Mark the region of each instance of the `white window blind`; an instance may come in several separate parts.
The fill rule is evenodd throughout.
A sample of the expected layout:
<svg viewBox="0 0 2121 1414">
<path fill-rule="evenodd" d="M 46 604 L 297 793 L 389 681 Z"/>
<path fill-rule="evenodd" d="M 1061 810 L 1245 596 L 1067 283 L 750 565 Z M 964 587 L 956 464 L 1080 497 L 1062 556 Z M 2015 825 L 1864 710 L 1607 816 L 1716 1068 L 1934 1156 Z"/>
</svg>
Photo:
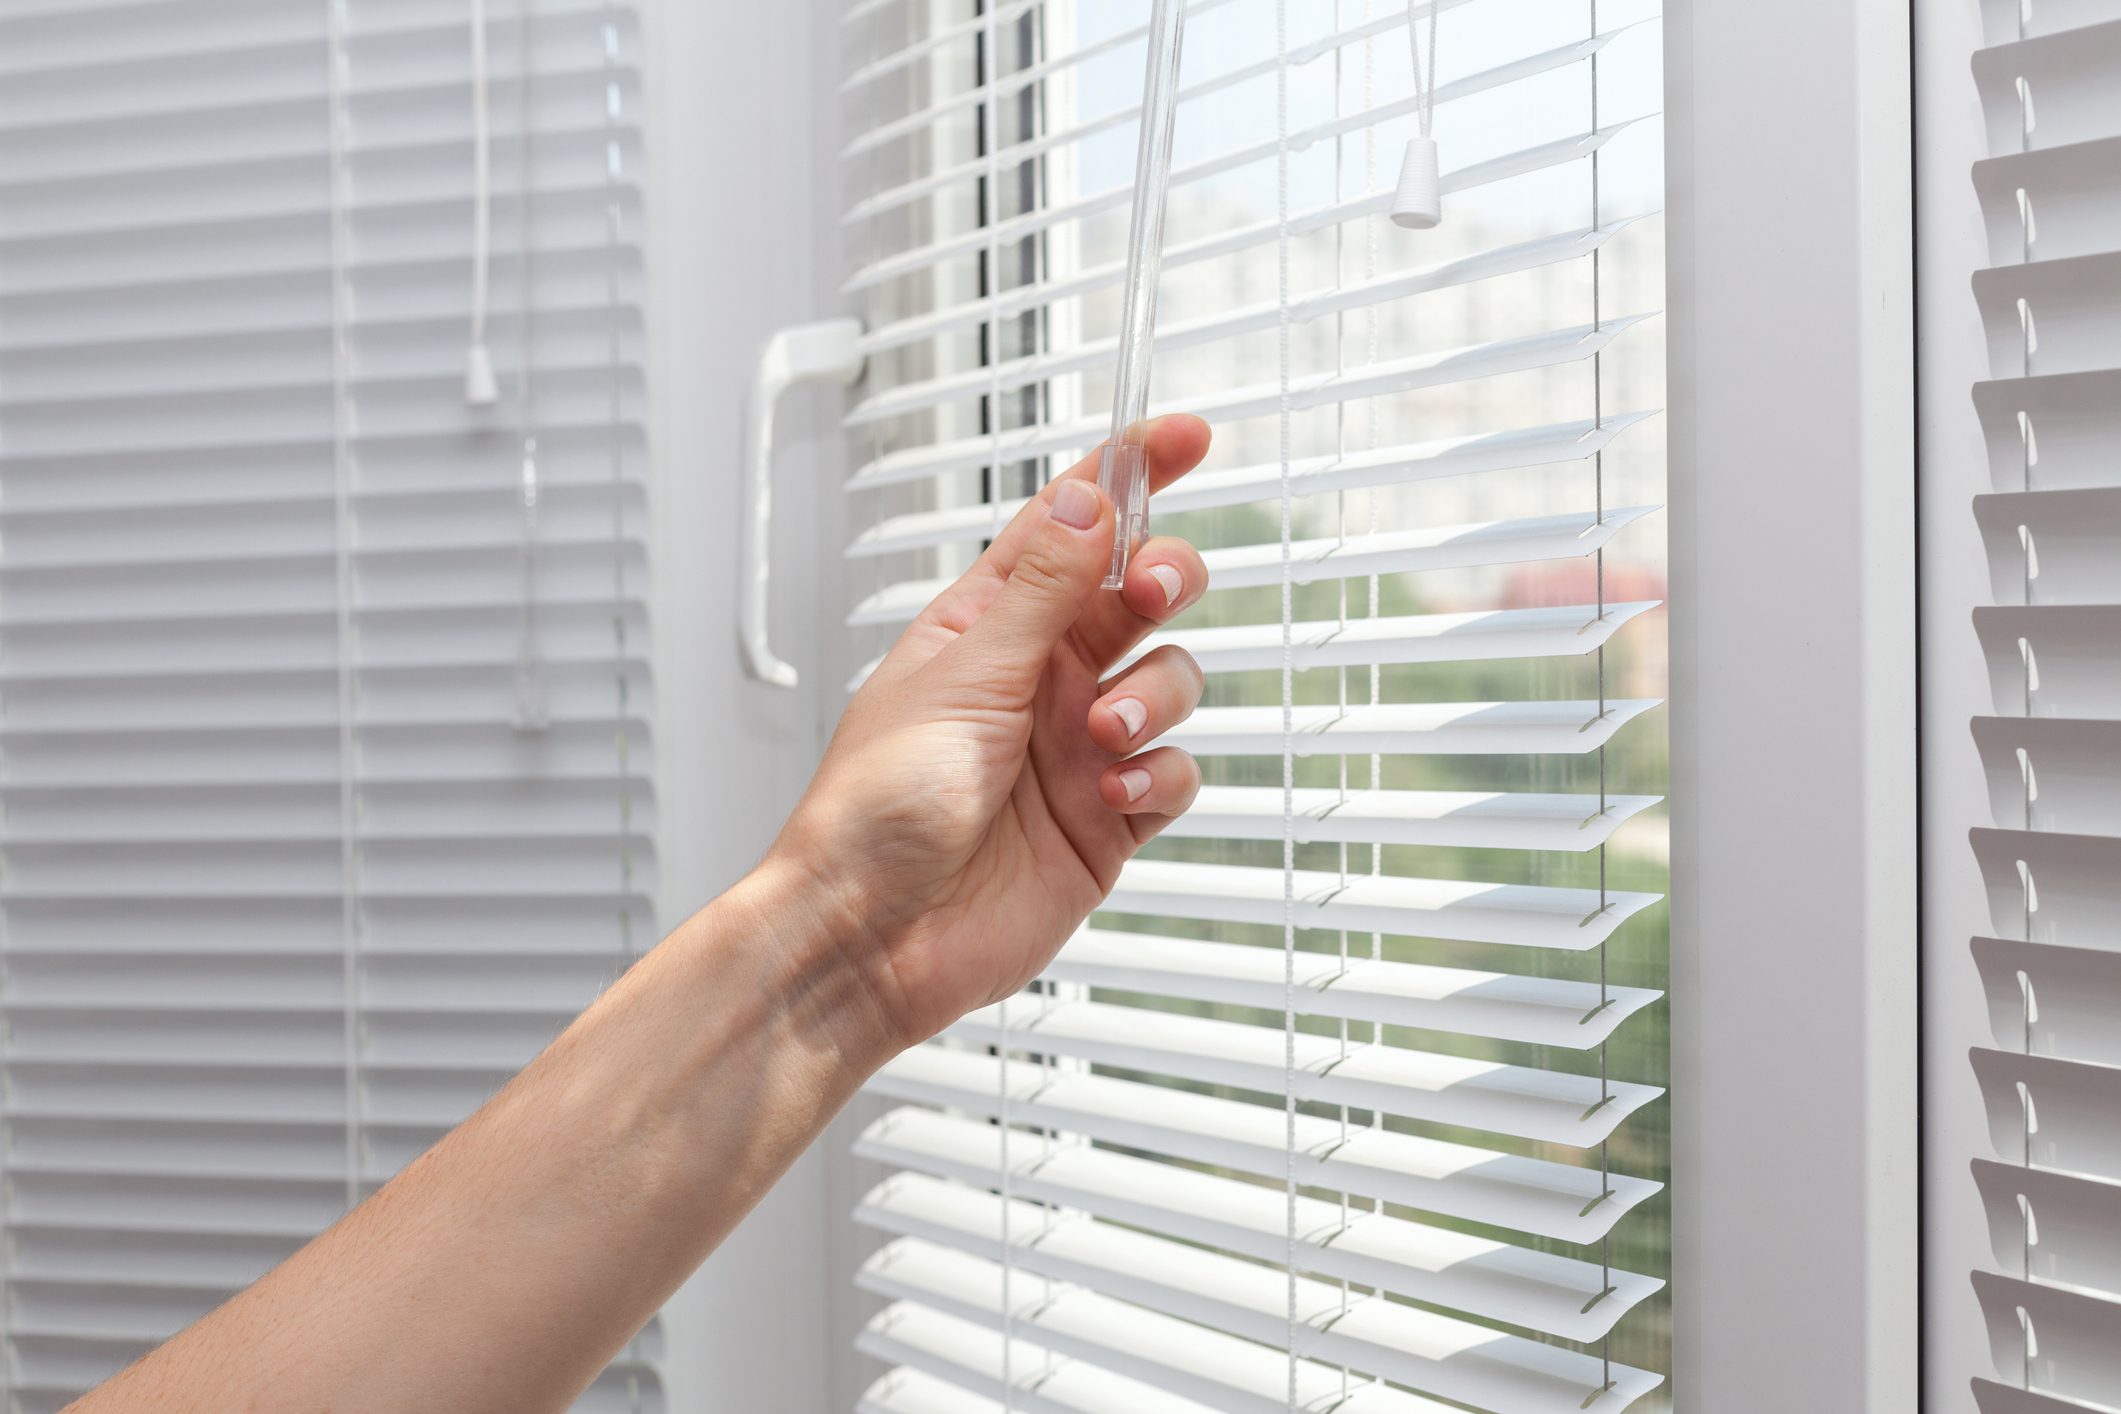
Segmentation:
<svg viewBox="0 0 2121 1414">
<path fill-rule="evenodd" d="M 1971 1274 L 1995 1369 L 1973 1380 L 1975 1402 L 1988 1414 L 2027 1414 L 2112 1408 L 2121 1392 L 2121 957 L 2113 942 L 2121 848 L 2121 677 L 2121 578 L 2121 427 L 2115 394 L 2121 379 L 2121 4 L 1987 3 L 1971 74 L 1986 121 L 1986 147 L 1970 174 L 1986 232 L 1985 264 L 1969 272 L 1988 342 L 1972 398 L 1986 442 L 1981 489 L 1970 505 L 1989 570 L 1967 639 L 1950 638 L 1948 651 L 1983 654 L 1991 704 L 1971 722 L 1972 744 L 1987 778 L 1989 810 L 1969 821 L 1972 855 L 1944 861 L 1955 872 L 1974 862 L 1986 887 L 1988 934 L 1971 939 L 1990 1032 L 1970 1053 L 1989 1133 L 1972 1155 L 1972 1177 L 1987 1217 L 1989 1260 Z"/>
<path fill-rule="evenodd" d="M 1156 527 L 1203 546 L 1211 594 L 1157 639 L 1190 648 L 1210 683 L 1201 711 L 1167 738 L 1201 757 L 1207 783 L 1194 810 L 1150 847 L 1038 983 L 887 1065 L 870 1088 L 887 1105 L 854 1152 L 888 1169 L 854 1214 L 880 1244 L 858 1277 L 880 1307 L 858 1344 L 888 1368 L 862 1399 L 870 1414 L 1000 1411 L 1608 1411 L 1659 1404 L 1667 1353 L 1663 1200 L 1662 552 L 1652 514 L 1663 487 L 1658 23 L 1643 5 L 1438 0 L 1435 129 L 1443 151 L 1444 224 L 1416 235 L 1384 222 L 1415 106 L 1407 6 L 1382 0 L 1196 0 L 1189 6 L 1153 402 L 1217 424 L 1210 462 L 1155 499 Z M 843 15 L 847 292 L 864 312 L 869 369 L 849 408 L 853 677 L 1041 483 L 1105 432 L 1147 10 L 1093 0 L 860 0 Z"/>
<path fill-rule="evenodd" d="M 240 1288 L 378 1186 L 506 1080 L 655 935 L 646 644 L 637 19 L 618 0 L 486 0 L 482 47 L 466 0 L 5 1 L 0 11 L 0 778 L 5 1039 L 5 1398 L 15 1411 L 52 1410 Z M 652 1334 L 595 1382 L 583 1409 L 660 1408 Z M 468 401 L 467 360 L 481 283 L 498 398 Z M 474 180 L 486 154 L 490 257 L 481 275 Z"/>
</svg>

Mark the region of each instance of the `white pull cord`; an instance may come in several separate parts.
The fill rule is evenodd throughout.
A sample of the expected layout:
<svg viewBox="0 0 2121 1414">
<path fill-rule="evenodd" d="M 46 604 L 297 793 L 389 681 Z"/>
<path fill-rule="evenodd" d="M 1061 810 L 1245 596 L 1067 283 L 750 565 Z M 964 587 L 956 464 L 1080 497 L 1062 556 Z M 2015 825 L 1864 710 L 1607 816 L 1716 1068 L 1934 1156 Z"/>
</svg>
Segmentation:
<svg viewBox="0 0 2121 1414">
<path fill-rule="evenodd" d="M 489 406 L 498 401 L 498 387 L 491 353 L 486 341 L 491 253 L 491 144 L 485 0 L 470 0 L 474 183 L 473 270 L 470 331 L 466 367 L 465 398 L 471 406 Z"/>
<path fill-rule="evenodd" d="M 1441 221 L 1439 154 L 1433 135 L 1437 22 L 1443 0 L 1428 0 L 1426 62 L 1419 24 L 1420 0 L 1408 0 L 1408 28 L 1419 133 L 1407 143 L 1391 213 L 1392 222 L 1408 229 L 1432 229 Z"/>
<path fill-rule="evenodd" d="M 515 727 L 520 732 L 544 732 L 550 727 L 549 694 L 540 644 L 539 617 L 541 483 L 533 373 L 535 234 L 531 211 L 532 132 L 533 0 L 516 0 L 515 29 L 517 102 L 514 201 L 517 269 L 515 413 L 520 455 L 519 494 L 519 611 Z"/>
</svg>

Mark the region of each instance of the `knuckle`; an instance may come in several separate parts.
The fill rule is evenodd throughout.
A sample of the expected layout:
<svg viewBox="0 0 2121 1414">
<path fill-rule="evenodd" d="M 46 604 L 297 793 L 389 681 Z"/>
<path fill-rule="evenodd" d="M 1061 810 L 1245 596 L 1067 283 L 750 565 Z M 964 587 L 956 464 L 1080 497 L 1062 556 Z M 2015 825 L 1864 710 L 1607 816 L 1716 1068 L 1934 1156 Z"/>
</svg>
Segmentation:
<svg viewBox="0 0 2121 1414">
<path fill-rule="evenodd" d="M 1178 789 L 1169 812 L 1173 816 L 1184 813 L 1194 802 L 1202 787 L 1202 771 L 1197 761 L 1190 753 L 1174 749 L 1177 758 L 1175 775 L 1177 779 Z"/>
<path fill-rule="evenodd" d="M 1167 674 L 1175 672 L 1182 677 L 1197 671 L 1189 652 L 1178 644 L 1166 643 L 1155 649 L 1149 657 L 1159 671 Z"/>
<path fill-rule="evenodd" d="M 1019 589 L 1039 597 L 1049 597 L 1065 593 L 1070 585 L 1064 564 L 1050 546 L 1036 545 L 1027 549 L 1019 559 L 1012 576 Z"/>
</svg>

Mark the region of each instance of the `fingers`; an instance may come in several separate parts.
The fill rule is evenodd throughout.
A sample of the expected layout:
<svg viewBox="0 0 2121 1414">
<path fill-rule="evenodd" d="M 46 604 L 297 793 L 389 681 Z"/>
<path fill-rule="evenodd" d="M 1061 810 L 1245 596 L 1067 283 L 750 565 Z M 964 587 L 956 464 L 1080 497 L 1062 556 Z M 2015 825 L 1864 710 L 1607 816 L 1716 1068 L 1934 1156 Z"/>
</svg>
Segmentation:
<svg viewBox="0 0 2121 1414">
<path fill-rule="evenodd" d="M 1191 805 L 1201 786 L 1201 770 L 1192 756 L 1177 747 L 1161 747 L 1107 768 L 1099 782 L 1100 795 L 1107 807 L 1133 818 L 1137 842 L 1150 837 Z"/>
<path fill-rule="evenodd" d="M 1204 419 L 1188 414 L 1171 414 L 1149 420 L 1143 429 L 1144 443 L 1149 455 L 1151 493 L 1163 489 L 1198 465 L 1209 449 L 1212 439 L 1211 427 Z M 1100 455 L 1094 450 L 1063 475 L 1095 479 Z"/>
<path fill-rule="evenodd" d="M 1209 575 L 1201 556 L 1188 542 L 1170 537 L 1154 537 L 1144 541 L 1130 559 L 1125 583 L 1119 594 L 1102 594 L 1087 607 L 1075 627 L 1075 639 L 1085 661 L 1101 671 L 1124 655 L 1152 631 L 1195 603 L 1208 588 Z"/>
<path fill-rule="evenodd" d="M 1162 489 L 1196 467 L 1208 450 L 1211 432 L 1205 420 L 1179 413 L 1150 420 L 1144 431 L 1152 492 Z M 1043 520 L 1043 509 L 1068 481 L 1096 481 L 1100 454 L 1094 448 L 1089 455 L 1057 477 L 994 538 L 972 573 L 986 572 L 998 578 L 1005 578 L 1013 571 L 1015 560 Z"/>
<path fill-rule="evenodd" d="M 1202 697 L 1204 678 L 1191 656 L 1176 645 L 1164 645 L 1151 652 L 1106 688 L 1089 710 L 1087 727 L 1094 744 L 1117 756 L 1129 755 L 1189 718 Z"/>
<path fill-rule="evenodd" d="M 1089 730 L 1095 744 L 1117 755 L 1125 755 L 1184 721 L 1201 700 L 1204 678 L 1190 655 L 1172 644 L 1153 650 L 1108 687 L 1089 710 Z M 1099 779 L 1099 794 L 1108 807 L 1128 817 L 1137 845 L 1152 838 L 1192 804 L 1201 786 L 1201 770 L 1191 754 L 1174 747 L 1157 747 L 1106 768 Z"/>
<path fill-rule="evenodd" d="M 1115 522 L 1110 504 L 1094 484 L 1077 479 L 1061 484 L 1045 504 L 1043 517 L 1032 527 L 1007 579 L 985 612 L 941 655 L 965 680 L 999 692 L 1006 702 L 1029 701 L 1057 644 L 1078 618 L 1108 568 Z"/>
</svg>

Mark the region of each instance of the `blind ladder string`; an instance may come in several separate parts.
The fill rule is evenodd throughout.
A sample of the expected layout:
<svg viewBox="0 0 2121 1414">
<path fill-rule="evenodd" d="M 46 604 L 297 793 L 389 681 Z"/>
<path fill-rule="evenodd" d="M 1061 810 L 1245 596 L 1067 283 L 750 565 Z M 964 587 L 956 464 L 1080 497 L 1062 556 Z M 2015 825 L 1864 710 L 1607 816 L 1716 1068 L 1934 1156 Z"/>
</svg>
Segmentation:
<svg viewBox="0 0 2121 1414">
<path fill-rule="evenodd" d="M 1288 0 L 1275 0 L 1277 165 L 1278 423 L 1280 551 L 1281 729 L 1283 924 L 1284 1131 L 1285 1245 L 1284 1255 L 1287 1404 L 1292 1414 L 1298 1409 L 1297 1166 L 1296 1162 L 1295 1037 L 1294 787 L 1292 562 L 1290 224 L 1289 171 L 1290 166 Z"/>
<path fill-rule="evenodd" d="M 1027 353 L 1047 351 L 1050 344 L 1049 307 L 1035 305 L 1014 315 Z M 1022 122 L 1026 139 L 1048 135 L 1044 85 L 1032 82 L 1020 91 L 1027 101 Z M 1051 231 L 1041 231 L 1022 238 L 1032 268 L 1028 279 L 1041 284 L 1051 276 Z M 1041 69 L 1048 59 L 1050 16 L 1042 0 L 1032 16 L 1030 68 Z M 1032 188 L 1028 201 L 1042 210 L 1049 201 L 1044 158 L 1027 158 L 1022 162 Z M 1026 417 L 1033 422 L 1053 420 L 1051 380 L 1027 385 L 1031 405 Z M 1066 988 L 1049 978 L 1043 984 L 1043 1010 L 1064 1000 L 1088 999 L 1088 987 Z M 1039 1053 L 1041 1088 L 1054 1082 L 1065 1068 L 1062 1057 L 1050 1050 Z M 1052 1125 L 1038 1126 L 1039 1151 L 1035 1163 L 1041 1167 L 1052 1158 L 1058 1134 Z M 1054 472 L 1050 454 L 1038 462 L 1034 473 L 1041 488 Z M 1041 1382 L 1050 1374 L 1057 1358 L 1049 1348 L 1042 1360 Z M 1054 1208 L 1046 1206 L 1041 1224 L 1041 1239 L 1050 1230 Z M 1001 522 L 1002 502 L 997 496 L 993 516 L 998 527 Z M 998 383 L 1000 372 L 998 362 L 993 376 Z"/>
<path fill-rule="evenodd" d="M 1334 134 L 1334 199 L 1337 204 L 1346 198 L 1346 134 Z M 1336 309 L 1334 319 L 1334 353 L 1336 378 L 1346 374 L 1346 309 Z M 1345 288 L 1346 258 L 1346 229 L 1344 223 L 1334 226 L 1334 285 L 1337 292 Z M 1344 113 L 1345 50 L 1334 48 L 1335 119 Z M 1336 549 L 1344 550 L 1347 544 L 1347 490 L 1335 493 Z M 1346 402 L 1335 403 L 1336 459 L 1345 459 L 1348 450 Z M 1349 701 L 1349 669 L 1344 663 L 1336 668 L 1337 715 L 1345 719 Z M 1337 631 L 1344 634 L 1348 624 L 1349 594 L 1345 576 L 1337 580 Z M 1345 808 L 1349 798 L 1349 765 L 1345 753 L 1337 758 L 1338 808 Z M 1345 1062 L 1350 1052 L 1350 1024 L 1345 1015 L 1337 1020 L 1337 1064 Z M 1339 889 L 1345 890 L 1349 875 L 1350 844 L 1342 839 L 1337 852 Z M 1338 970 L 1343 976 L 1349 968 L 1349 933 L 1345 926 L 1337 931 Z M 1345 1102 L 1338 1107 L 1338 1143 L 1345 1146 L 1349 1136 L 1350 1108 Z M 1340 1298 L 1337 1320 L 1351 1308 L 1351 1282 L 1344 1276 L 1339 1280 Z M 1351 1217 L 1349 1197 L 1343 1190 L 1338 1196 L 1340 1233 L 1347 1229 Z M 1350 1393 L 1351 1372 L 1344 1361 L 1340 1366 L 1340 1396 L 1344 1401 Z M 1341 0 L 1334 0 L 1333 23 L 1337 31 L 1343 24 Z"/>
<path fill-rule="evenodd" d="M 1044 88 L 1032 82 L 1015 90 L 1024 103 L 1019 123 L 1024 140 L 1045 134 Z M 1012 315 L 1027 354 L 1044 350 L 1046 342 L 1045 309 L 1036 306 Z M 1050 260 L 1050 232 L 1040 232 L 1023 236 L 1019 245 L 1031 267 L 1026 277 L 1034 282 L 1046 279 Z M 1032 13 L 1027 37 L 1032 49 L 1025 67 L 1041 67 L 1047 58 L 1047 10 L 1042 0 Z M 1032 206 L 1043 207 L 1048 199 L 1043 159 L 1028 157 L 1018 163 L 1031 188 L 1025 199 Z M 1036 422 L 1051 416 L 1051 382 L 1026 385 L 1027 421 Z M 1045 1050 L 1035 1055 L 1040 1093 L 1063 1073 L 1064 1061 L 1055 1051 Z M 1030 1163 L 1039 1168 L 1052 1158 L 1058 1135 L 1051 1125 L 1040 1125 L 1035 1130 L 1039 1150 Z M 1062 985 L 1048 978 L 1039 983 L 1041 1016 L 1060 1003 L 1066 994 Z M 1034 1390 L 1052 1376 L 1060 1357 L 1049 1347 L 1043 1347 L 1039 1372 L 1030 1385 Z M 1057 1208 L 1041 1201 L 1039 1230 L 1030 1241 L 1042 1241 L 1053 1229 Z M 1037 461 L 1033 473 L 1041 487 L 1052 476 L 1052 457 Z M 997 531 L 1002 522 L 1003 501 L 996 495 L 993 514 Z M 995 309 L 999 312 L 1001 292 L 997 281 Z M 1000 365 L 997 360 L 993 377 L 998 388 Z M 1088 988 L 1080 988 L 1081 997 L 1088 997 Z"/>
<path fill-rule="evenodd" d="M 1374 301 L 1365 304 L 1366 328 L 1365 364 L 1373 367 L 1379 362 L 1381 346 L 1380 308 Z M 1374 36 L 1364 39 L 1364 112 L 1376 110 L 1376 44 Z M 1379 266 L 1378 221 L 1363 222 L 1365 245 L 1363 278 L 1366 284 L 1374 282 Z M 1378 143 L 1376 125 L 1365 125 L 1365 195 L 1377 190 Z M 1378 399 L 1366 400 L 1365 450 L 1374 452 L 1381 442 L 1381 413 Z M 1374 537 L 1380 532 L 1381 492 L 1375 487 L 1367 491 L 1367 532 Z M 1381 576 L 1374 572 L 1368 576 L 1368 615 L 1372 620 L 1381 616 Z M 1381 704 L 1381 666 L 1373 661 L 1368 667 L 1369 705 L 1374 709 Z M 1368 784 L 1374 792 L 1382 789 L 1382 754 L 1374 750 L 1369 756 Z M 1370 847 L 1370 877 L 1382 877 L 1382 842 L 1373 841 Z M 1382 932 L 1371 932 L 1370 955 L 1372 961 L 1382 961 Z M 1374 1108 L 1370 1112 L 1370 1129 L 1382 1132 L 1383 1112 Z M 1382 1021 L 1371 1022 L 1371 1045 L 1382 1042 Z M 1376 0 L 1364 0 L 1364 22 L 1374 20 Z M 1382 1196 L 1372 1197 L 1372 1211 L 1381 1215 L 1385 1207 Z"/>
<path fill-rule="evenodd" d="M 869 263 L 883 254 L 888 245 L 877 223 L 865 223 L 857 266 Z M 919 19 L 912 5 L 896 5 L 898 47 L 908 49 L 915 43 Z M 890 581 L 884 557 L 864 557 L 864 593 L 874 593 Z M 887 449 L 883 419 L 869 424 L 866 432 L 870 460 L 879 460 Z M 860 164 L 866 184 L 865 196 L 873 196 L 885 186 L 881 162 L 871 160 Z M 872 125 L 883 120 L 883 102 L 874 93 L 864 99 L 867 111 L 861 118 Z M 890 53 L 891 38 L 879 31 L 872 58 Z M 868 360 L 860 377 L 864 388 L 873 388 L 873 360 Z M 944 568 L 943 550 L 936 551 L 938 569 Z M 882 519 L 881 504 L 876 515 Z"/>
<path fill-rule="evenodd" d="M 473 184 L 472 277 L 465 377 L 465 401 L 472 406 L 487 406 L 496 401 L 492 355 L 487 342 L 492 254 L 492 159 L 487 0 L 469 0 Z"/>
<path fill-rule="evenodd" d="M 632 710 L 626 663 L 626 546 L 626 403 L 619 376 L 624 345 L 619 334 L 619 245 L 624 234 L 624 211 L 619 200 L 619 184 L 626 174 L 626 153 L 619 143 L 619 118 L 624 112 L 624 95 L 619 88 L 619 12 L 614 0 L 604 0 L 598 28 L 604 72 L 604 458 L 611 487 L 611 677 L 617 720 L 613 734 L 613 785 L 617 794 L 617 949 L 621 970 L 634 961 L 634 794 L 632 790 L 632 735 L 626 726 Z M 633 1414 L 644 1408 L 640 1376 L 628 1368 L 625 1400 Z M 625 1343 L 627 1363 L 642 1361 L 640 1332 Z M 528 48 L 528 31 L 519 42 Z"/>
<path fill-rule="evenodd" d="M 349 217 L 347 23 L 344 0 L 326 0 L 330 253 L 332 272 L 332 421 L 334 485 L 340 864 L 342 1015 L 345 1079 L 344 1198 L 349 1210 L 359 1202 L 363 1166 L 360 1116 L 362 1105 L 360 998 L 358 803 L 355 720 L 353 510 L 350 243 Z"/>
<path fill-rule="evenodd" d="M 2023 1054 L 2033 1055 L 2033 1032 L 2037 1019 L 2037 1001 L 2029 974 L 2022 970 L 2017 974 L 2021 992 L 2021 1037 Z M 2030 1088 L 2019 1084 L 2022 1128 L 2021 1167 L 2030 1169 L 2037 1116 Z M 2023 939 L 2033 941 L 2037 896 L 2036 884 L 2028 862 L 2018 860 L 2023 902 Z M 2022 601 L 2032 605 L 2037 555 L 2028 525 L 2018 526 L 2023 562 Z M 2031 1281 L 2031 1253 L 2036 1240 L 2035 1221 L 2029 1198 L 2019 1194 L 2022 1226 L 2022 1271 L 2024 1280 Z M 2027 303 L 2019 301 L 2022 377 L 2031 378 L 2036 331 Z M 2028 754 L 2019 752 L 2025 829 L 2032 831 L 2036 777 Z M 2020 1307 L 2022 1330 L 2021 1387 L 2032 1390 L 2031 1368 L 2036 1339 L 2030 1319 Z M 2029 200 L 2022 187 L 2018 194 L 2022 229 L 2021 260 L 2031 262 L 2035 236 Z M 2025 715 L 2031 717 L 2037 680 L 2030 640 L 2021 636 L 2019 643 L 2025 668 Z M 2021 409 L 2019 421 L 2023 459 L 2023 489 L 2030 492 L 2034 445 L 2028 415 Z M 2021 152 L 2030 149 L 2030 96 L 2022 76 L 2017 80 L 2021 99 Z M 2029 19 L 2030 0 L 2022 0 L 2018 16 L 2021 41 Z"/>
<path fill-rule="evenodd" d="M 621 262 L 623 223 L 621 184 L 626 171 L 619 130 L 623 99 L 619 82 L 620 26 L 615 0 L 603 0 L 601 30 L 605 95 L 604 233 L 605 335 L 607 364 L 605 449 L 609 482 L 612 544 L 612 582 L 615 604 L 624 600 L 625 579 L 624 532 L 624 411 L 622 377 Z M 613 612 L 613 676 L 618 719 L 615 732 L 618 805 L 618 949 L 623 966 L 635 956 L 633 907 L 635 870 L 631 839 L 633 801 L 630 784 L 630 688 L 626 667 L 629 646 L 625 613 Z"/>
<path fill-rule="evenodd" d="M 2022 1055 L 2034 1055 L 2034 1028 L 2038 1019 L 2037 1001 L 2030 975 L 2021 969 L 2017 975 L 2021 993 L 2021 1027 Z M 2031 1254 L 2037 1240 L 2036 1223 L 2029 1196 L 2021 1192 L 2018 1196 L 2022 1223 L 2022 1274 L 2025 1280 L 2032 1281 Z M 2029 1168 L 2031 1164 L 2031 1145 L 2034 1128 L 2034 1115 L 2029 1088 L 2025 1093 L 2021 1109 L 2024 1128 L 2023 1166 Z"/>
<path fill-rule="evenodd" d="M 532 106 L 535 20 L 530 0 L 516 0 L 517 87 L 515 216 L 517 227 L 517 345 L 516 430 L 519 452 L 519 623 L 515 714 L 518 730 L 541 731 L 549 727 L 550 709 L 545 673 L 538 645 L 538 612 L 539 548 L 542 492 L 535 410 L 533 183 L 535 139 Z"/>
<path fill-rule="evenodd" d="M 1000 212 L 999 30 L 997 0 L 982 0 L 981 60 L 978 79 L 985 93 L 981 105 L 981 142 L 985 162 L 982 216 L 987 236 L 984 271 L 988 306 L 985 357 L 989 372 L 987 407 L 989 459 L 984 488 L 990 507 L 990 538 L 999 531 L 1002 490 L 1001 389 Z M 997 1005 L 997 1099 L 1001 1348 L 1000 1365 L 1003 1414 L 1014 1410 L 1013 1326 L 1012 1171 L 1010 1148 L 1010 996 L 1004 996 Z"/>
<path fill-rule="evenodd" d="M 621 184 L 625 169 L 619 130 L 624 101 L 619 81 L 620 25 L 616 0 L 602 0 L 600 30 L 604 91 L 604 268 L 606 371 L 605 447 L 610 497 L 610 529 L 612 538 L 613 648 L 612 666 L 616 715 L 614 738 L 616 805 L 618 964 L 622 969 L 635 960 L 633 908 L 636 865 L 632 850 L 633 804 L 631 787 L 630 690 L 627 669 L 628 641 L 625 612 L 624 489 L 625 468 L 620 275 L 623 228 Z M 628 1408 L 635 1414 L 644 1408 L 643 1385 L 637 1372 L 629 1369 L 625 1380 Z M 639 1331 L 625 1346 L 624 1358 L 632 1365 L 643 1360 Z M 528 31 L 518 39 L 527 50 Z"/>
<path fill-rule="evenodd" d="M 1591 228 L 1595 236 L 1602 218 L 1600 148 L 1593 148 L 1589 161 Z M 1591 255 L 1591 285 L 1594 338 L 1602 328 L 1602 247 L 1594 245 Z M 1603 353 L 1601 347 L 1591 358 L 1595 431 L 1603 433 Z M 1593 49 L 1588 62 L 1590 131 L 1599 131 L 1599 50 Z M 1598 811 L 1601 822 L 1608 813 L 1608 763 L 1606 742 L 1602 739 L 1597 747 Z M 1602 444 L 1594 454 L 1594 524 L 1602 529 L 1604 521 L 1603 473 L 1604 451 Z M 1603 938 L 1598 945 L 1599 995 L 1598 1015 L 1610 1005 L 1608 942 Z M 1600 1236 L 1601 1300 L 1613 1292 L 1610 1227 Z M 1607 672 L 1605 644 L 1601 642 L 1596 651 L 1598 718 L 1602 725 L 1607 711 Z M 1594 553 L 1597 620 L 1602 623 L 1606 617 L 1604 545 L 1600 544 Z M 1599 1043 L 1600 1108 L 1610 1102 L 1610 1032 Z M 1603 839 L 1598 846 L 1599 914 L 1608 908 L 1608 845 Z M 1600 1341 L 1601 1385 L 1594 1397 L 1613 1387 L 1611 1368 L 1611 1329 Z M 1601 1201 L 1611 1193 L 1610 1136 L 1599 1143 Z M 1594 42 L 1598 34 L 1598 0 L 1588 0 L 1589 34 Z"/>
</svg>

